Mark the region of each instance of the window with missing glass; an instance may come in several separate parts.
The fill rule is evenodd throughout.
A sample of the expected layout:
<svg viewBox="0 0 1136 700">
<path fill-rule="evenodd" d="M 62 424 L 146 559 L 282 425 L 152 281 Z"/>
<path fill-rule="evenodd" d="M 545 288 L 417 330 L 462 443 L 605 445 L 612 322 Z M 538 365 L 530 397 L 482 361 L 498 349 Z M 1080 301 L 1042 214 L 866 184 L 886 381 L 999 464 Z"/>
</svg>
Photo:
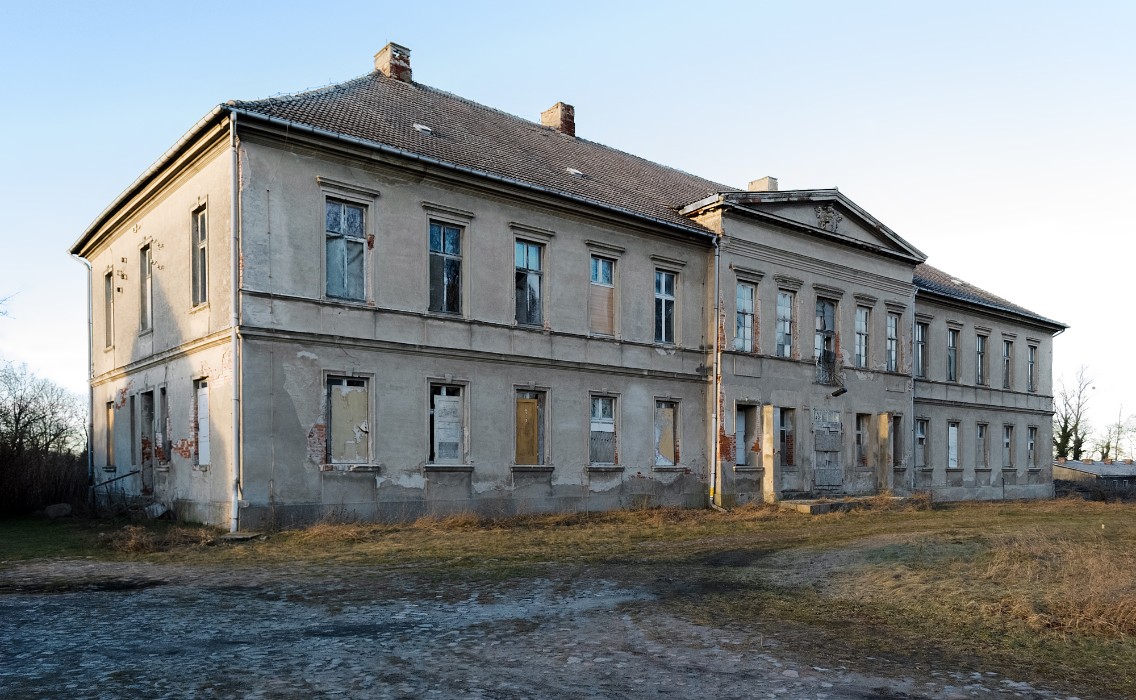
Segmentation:
<svg viewBox="0 0 1136 700">
<path fill-rule="evenodd" d="M 431 221 L 429 228 L 429 310 L 435 312 L 460 314 L 462 310 L 462 227 L 438 221 Z"/>
<path fill-rule="evenodd" d="M 515 269 L 515 319 L 518 324 L 538 326 L 543 324 L 543 271 L 542 260 L 545 247 L 540 244 L 516 239 L 514 247 Z"/>
</svg>

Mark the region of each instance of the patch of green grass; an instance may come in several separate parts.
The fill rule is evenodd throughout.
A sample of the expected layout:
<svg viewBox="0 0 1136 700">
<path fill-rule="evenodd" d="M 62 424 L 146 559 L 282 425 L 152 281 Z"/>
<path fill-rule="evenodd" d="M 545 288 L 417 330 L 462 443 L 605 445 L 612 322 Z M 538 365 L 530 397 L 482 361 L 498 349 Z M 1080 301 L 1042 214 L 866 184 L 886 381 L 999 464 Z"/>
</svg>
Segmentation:
<svg viewBox="0 0 1136 700">
<path fill-rule="evenodd" d="M 39 518 L 0 519 L 0 562 L 86 556 L 91 554 L 98 529 L 85 521 L 67 519 L 51 520 Z"/>
</svg>

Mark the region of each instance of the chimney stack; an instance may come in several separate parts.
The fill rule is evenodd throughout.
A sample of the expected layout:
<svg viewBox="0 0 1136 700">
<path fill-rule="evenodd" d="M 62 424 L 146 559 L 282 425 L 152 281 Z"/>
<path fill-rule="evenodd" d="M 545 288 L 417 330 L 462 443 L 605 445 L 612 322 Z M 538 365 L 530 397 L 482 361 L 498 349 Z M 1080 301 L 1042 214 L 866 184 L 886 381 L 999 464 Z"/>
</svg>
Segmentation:
<svg viewBox="0 0 1136 700">
<path fill-rule="evenodd" d="M 570 136 L 575 136 L 575 131 L 574 110 L 573 106 L 562 102 L 557 102 L 556 104 L 541 114 L 541 121 L 542 125 L 553 128 L 560 132 Z"/>
<path fill-rule="evenodd" d="M 408 83 L 412 82 L 412 74 L 410 60 L 410 49 L 392 42 L 387 45 L 374 56 L 375 69 L 387 77 Z"/>
<path fill-rule="evenodd" d="M 776 177 L 766 176 L 759 179 L 749 182 L 747 189 L 752 192 L 774 192 L 778 191 L 778 182 Z"/>
</svg>

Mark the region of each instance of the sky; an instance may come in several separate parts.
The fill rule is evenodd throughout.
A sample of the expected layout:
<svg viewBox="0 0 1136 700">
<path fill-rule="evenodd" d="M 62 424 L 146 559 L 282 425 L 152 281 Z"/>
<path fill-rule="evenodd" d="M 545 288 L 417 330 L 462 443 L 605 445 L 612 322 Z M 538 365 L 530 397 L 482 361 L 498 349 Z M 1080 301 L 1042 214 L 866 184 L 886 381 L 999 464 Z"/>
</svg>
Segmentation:
<svg viewBox="0 0 1136 700">
<path fill-rule="evenodd" d="M 1099 426 L 1136 412 L 1136 384 L 1126 358 L 1136 344 L 1132 287 L 1136 264 L 1136 40 L 1136 2 L 747 2 L 369 2 L 328 3 L 9 3 L 0 22 L 0 72 L 5 92 L 0 117 L 0 298 L 8 297 L 0 323 L 0 359 L 25 363 L 34 372 L 85 395 L 87 371 L 86 269 L 66 251 L 103 209 L 219 102 L 295 92 L 357 77 L 373 69 L 372 55 L 390 40 L 411 48 L 414 80 L 532 120 L 558 100 L 575 105 L 577 135 L 738 188 L 766 174 L 779 178 L 781 189 L 837 188 L 953 275 L 1071 327 L 1054 341 L 1054 380 L 1071 380 L 1082 365 L 1093 382 L 1092 419 Z"/>
</svg>

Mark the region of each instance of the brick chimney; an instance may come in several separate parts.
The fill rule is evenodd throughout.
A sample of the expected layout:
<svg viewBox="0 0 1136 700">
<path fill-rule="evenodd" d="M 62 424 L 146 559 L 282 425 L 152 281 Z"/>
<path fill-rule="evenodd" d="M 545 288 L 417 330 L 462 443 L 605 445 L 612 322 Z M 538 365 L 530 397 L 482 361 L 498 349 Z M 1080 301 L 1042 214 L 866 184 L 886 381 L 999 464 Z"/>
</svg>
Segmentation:
<svg viewBox="0 0 1136 700">
<path fill-rule="evenodd" d="M 556 104 L 541 114 L 541 121 L 542 125 L 553 128 L 560 132 L 575 137 L 574 106 L 561 102 L 557 102 Z"/>
<path fill-rule="evenodd" d="M 381 49 L 374 57 L 375 69 L 387 77 L 408 83 L 412 82 L 412 74 L 410 60 L 410 49 L 391 42 Z"/>
<path fill-rule="evenodd" d="M 778 191 L 778 182 L 776 177 L 766 176 L 759 179 L 748 182 L 747 190 L 753 192 L 774 192 Z"/>
</svg>

